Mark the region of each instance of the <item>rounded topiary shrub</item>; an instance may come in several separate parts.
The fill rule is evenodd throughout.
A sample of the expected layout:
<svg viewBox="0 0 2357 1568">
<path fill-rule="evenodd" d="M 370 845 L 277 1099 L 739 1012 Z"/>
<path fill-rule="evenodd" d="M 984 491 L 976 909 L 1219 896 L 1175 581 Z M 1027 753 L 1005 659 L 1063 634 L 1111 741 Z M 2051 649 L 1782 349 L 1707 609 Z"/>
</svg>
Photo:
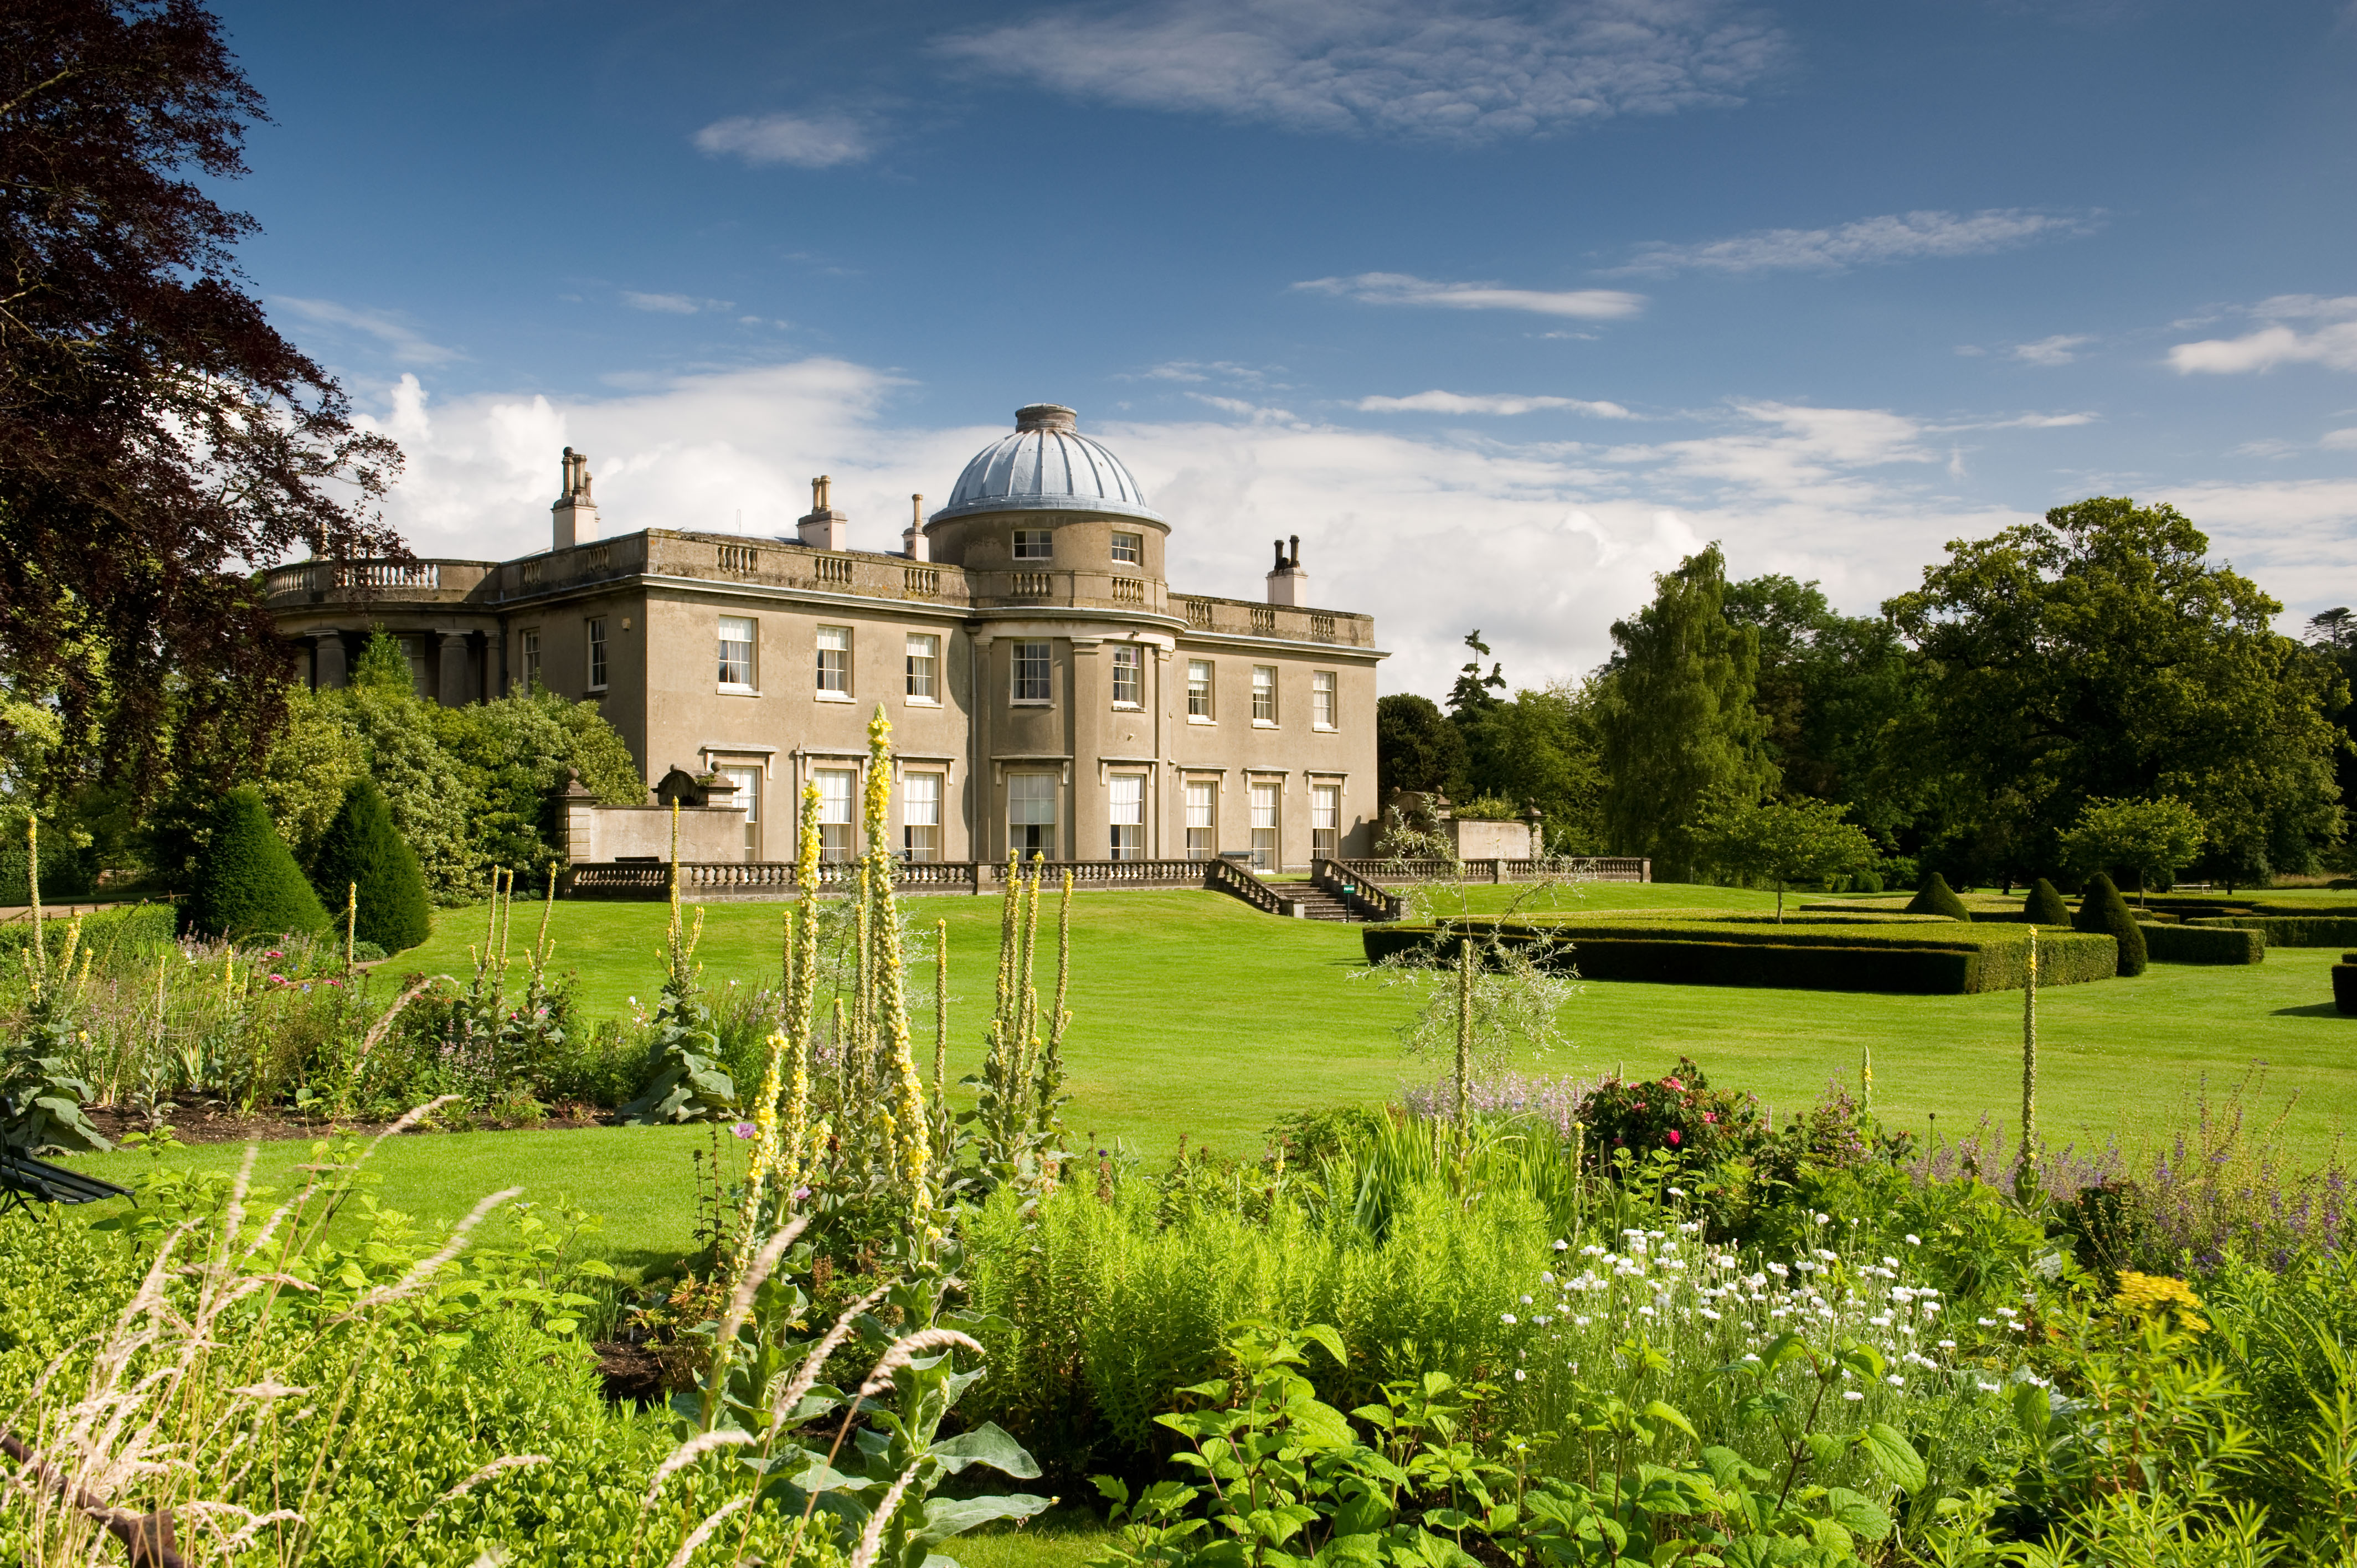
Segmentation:
<svg viewBox="0 0 2357 1568">
<path fill-rule="evenodd" d="M 265 937 L 287 933 L 321 934 L 328 925 L 328 914 L 273 825 L 260 792 L 249 785 L 225 792 L 210 814 L 209 840 L 198 862 L 184 917 L 188 929 L 206 935 L 235 938 Z"/>
<path fill-rule="evenodd" d="M 2043 926 L 2068 926 L 2072 924 L 2072 916 L 2066 904 L 2051 882 L 2040 876 L 2034 883 L 2027 897 L 2024 908 L 2024 918 L 2029 923 Z"/>
<path fill-rule="evenodd" d="M 1970 913 L 1945 881 L 1942 874 L 1935 871 L 1924 877 L 1916 895 L 1906 908 L 1906 913 L 1935 915 L 1960 921 L 1970 921 Z"/>
<path fill-rule="evenodd" d="M 353 931 L 356 940 L 372 943 L 388 954 L 419 945 L 430 933 L 430 911 L 422 872 L 416 854 L 395 831 L 385 798 L 372 779 L 362 777 L 349 785 L 338 813 L 321 838 L 311 875 L 320 899 L 339 930 L 348 896 L 357 900 Z"/>
<path fill-rule="evenodd" d="M 2077 931 L 2110 933 L 2117 941 L 2119 949 L 2118 974 L 2125 977 L 2143 973 L 2149 959 L 2145 937 L 2120 893 L 2107 874 L 2097 873 L 2088 880 L 2081 906 L 2072 923 Z"/>
</svg>

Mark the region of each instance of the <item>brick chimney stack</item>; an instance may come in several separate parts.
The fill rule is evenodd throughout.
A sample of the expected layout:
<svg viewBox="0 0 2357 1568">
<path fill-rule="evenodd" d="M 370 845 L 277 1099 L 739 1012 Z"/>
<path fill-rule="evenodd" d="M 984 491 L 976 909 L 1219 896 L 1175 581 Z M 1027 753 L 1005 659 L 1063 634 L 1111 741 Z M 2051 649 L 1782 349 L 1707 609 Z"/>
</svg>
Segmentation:
<svg viewBox="0 0 2357 1568">
<path fill-rule="evenodd" d="M 834 510 L 831 503 L 831 478 L 822 475 L 812 480 L 813 500 L 812 511 L 797 521 L 797 532 L 800 542 L 813 548 L 832 551 L 847 549 L 848 516 Z"/>
<path fill-rule="evenodd" d="M 553 521 L 552 548 L 561 550 L 595 541 L 599 536 L 599 517 L 592 495 L 587 456 L 568 446 L 564 451 L 560 498 L 552 506 Z"/>
<path fill-rule="evenodd" d="M 1300 607 L 1308 606 L 1307 575 L 1301 565 L 1299 536 L 1290 536 L 1290 549 L 1286 541 L 1275 541 L 1275 564 L 1266 577 L 1267 599 L 1269 604 Z"/>
</svg>

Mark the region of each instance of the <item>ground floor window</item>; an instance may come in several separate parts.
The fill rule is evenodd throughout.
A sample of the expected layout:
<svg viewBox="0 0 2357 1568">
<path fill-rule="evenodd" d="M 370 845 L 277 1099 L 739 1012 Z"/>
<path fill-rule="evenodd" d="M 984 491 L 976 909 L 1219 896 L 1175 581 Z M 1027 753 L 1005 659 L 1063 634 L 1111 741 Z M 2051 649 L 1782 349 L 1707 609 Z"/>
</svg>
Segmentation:
<svg viewBox="0 0 2357 1568">
<path fill-rule="evenodd" d="M 1254 782 L 1250 787 L 1251 834 L 1251 864 L 1256 869 L 1277 869 L 1280 864 L 1279 837 L 1280 784 Z"/>
<path fill-rule="evenodd" d="M 1189 781 L 1185 786 L 1185 824 L 1187 857 L 1191 860 L 1207 860 L 1214 857 L 1216 851 L 1217 802 L 1218 783 L 1208 781 Z"/>
<path fill-rule="evenodd" d="M 1132 860 L 1144 858 L 1144 814 L 1145 778 L 1141 775 L 1116 775 L 1110 779 L 1110 855 L 1114 860 Z"/>
<path fill-rule="evenodd" d="M 1027 865 L 1034 856 L 1049 859 L 1056 858 L 1056 818 L 1058 775 L 1046 773 L 1017 773 L 1006 776 L 1010 850 Z"/>
<path fill-rule="evenodd" d="M 854 829 L 856 795 L 856 772 L 850 769 L 820 768 L 813 771 L 820 795 L 819 811 L 822 861 L 847 862 L 856 857 Z"/>
<path fill-rule="evenodd" d="M 909 772 L 903 776 L 903 833 L 905 856 L 910 862 L 940 860 L 943 790 L 943 774 Z"/>
<path fill-rule="evenodd" d="M 1339 855 L 1340 801 L 1340 789 L 1339 785 L 1314 785 L 1311 789 L 1312 854 L 1331 858 Z"/>
<path fill-rule="evenodd" d="M 748 863 L 761 860 L 761 768 L 758 767 L 725 766 L 716 770 L 736 786 L 733 803 L 742 807 L 746 812 L 744 827 L 745 858 Z"/>
</svg>

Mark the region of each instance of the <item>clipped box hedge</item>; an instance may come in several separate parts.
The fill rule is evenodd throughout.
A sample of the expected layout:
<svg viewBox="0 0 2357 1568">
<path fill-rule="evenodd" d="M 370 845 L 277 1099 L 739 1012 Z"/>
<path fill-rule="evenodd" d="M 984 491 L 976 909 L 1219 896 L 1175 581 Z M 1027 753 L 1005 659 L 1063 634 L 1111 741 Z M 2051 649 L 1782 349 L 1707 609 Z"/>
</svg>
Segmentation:
<svg viewBox="0 0 2357 1568">
<path fill-rule="evenodd" d="M 114 906 L 81 916 L 81 945 L 102 960 L 113 952 L 151 951 L 176 940 L 177 916 L 171 906 L 161 904 Z M 0 926 L 0 961 L 20 961 L 28 955 L 32 945 L 33 928 L 29 918 Z M 53 960 L 61 954 L 75 917 L 48 916 L 44 921 L 44 946 Z"/>
<path fill-rule="evenodd" d="M 2256 964 L 2264 961 L 2270 937 L 2264 929 L 2197 924 L 2148 924 L 2142 927 L 2149 960 L 2155 962 L 2195 964 Z"/>
<path fill-rule="evenodd" d="M 2017 988 L 2025 984 L 2029 947 L 2024 930 L 1982 933 L 1958 923 L 1912 924 L 1878 932 L 1857 928 L 1816 931 L 1707 923 L 1635 923 L 1549 925 L 1544 935 L 1570 946 L 1564 958 L 1584 979 L 1918 994 L 1962 994 Z M 2112 977 L 2117 972 L 2117 944 L 2106 934 L 2046 932 L 2040 937 L 2040 985 L 2068 984 Z M 1433 926 L 1364 927 L 1361 942 L 1371 961 L 1435 943 Z M 1508 942 L 1538 940 L 1542 933 L 1527 922 L 1459 921 L 1482 934 L 1501 929 Z M 1453 932 L 1439 941 L 1442 961 L 1453 960 L 1460 938 Z"/>
<path fill-rule="evenodd" d="M 2263 932 L 2267 946 L 2278 948 L 2346 948 L 2357 943 L 2357 918 L 2343 916 L 2255 916 L 2219 917 L 2189 920 L 2186 925 L 2193 929 L 2228 929 Z"/>
</svg>

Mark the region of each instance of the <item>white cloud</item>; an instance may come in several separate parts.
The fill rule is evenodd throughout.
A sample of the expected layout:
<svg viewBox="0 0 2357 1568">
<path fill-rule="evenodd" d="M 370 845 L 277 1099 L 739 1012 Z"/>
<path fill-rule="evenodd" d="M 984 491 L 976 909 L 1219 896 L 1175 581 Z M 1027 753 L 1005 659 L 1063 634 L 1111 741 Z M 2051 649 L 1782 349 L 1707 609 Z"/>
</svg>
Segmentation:
<svg viewBox="0 0 2357 1568">
<path fill-rule="evenodd" d="M 429 366 L 447 363 L 465 358 L 458 351 L 431 343 L 401 320 L 385 312 L 351 307 L 328 300 L 277 295 L 271 302 L 316 325 L 353 329 L 377 339 L 397 363 Z"/>
<path fill-rule="evenodd" d="M 1636 316 L 1644 306 L 1645 295 L 1614 290 L 1542 291 L 1509 288 L 1493 284 L 1437 282 L 1401 274 L 1368 273 L 1299 282 L 1292 285 L 1294 289 L 1347 297 L 1361 303 L 1459 309 L 1500 309 L 1588 319 L 1620 319 Z"/>
<path fill-rule="evenodd" d="M 1939 426 L 1943 430 L 2047 429 L 2079 427 L 2098 422 L 2101 416 L 2086 411 L 2060 414 L 2028 414 L 2001 419 L 1972 422 Z"/>
<path fill-rule="evenodd" d="M 1911 582 L 1945 539 L 1985 532 L 2020 517 L 1933 492 L 1946 453 L 1926 446 L 1924 425 L 1894 413 L 1751 403 L 1708 415 L 1697 438 L 1603 449 L 1583 443 L 1350 428 L 1203 391 L 1207 418 L 1123 423 L 1082 413 L 1082 425 L 1114 446 L 1174 526 L 1168 565 L 1175 584 L 1211 593 L 1257 597 L 1268 538 L 1301 533 L 1317 603 L 1374 613 L 1383 647 L 1396 650 L 1381 675 L 1384 690 L 1444 691 L 1466 627 L 1482 626 L 1518 681 L 1584 672 L 1609 653 L 1607 627 L 1651 594 L 1651 576 L 1710 539 L 1724 539 L 1738 573 L 1782 572 L 1822 579 L 1837 603 L 1861 610 Z M 829 473 L 859 548 L 896 550 L 910 492 L 941 499 L 972 453 L 1004 433 L 1003 425 L 932 429 L 893 422 L 894 378 L 866 366 L 814 358 L 748 371 L 683 376 L 600 396 L 482 395 L 434 403 L 417 377 L 405 377 L 377 424 L 402 442 L 410 464 L 386 510 L 421 554 L 501 558 L 545 548 L 562 447 L 587 451 L 608 532 L 658 527 L 730 532 L 741 510 L 747 534 L 791 536 L 813 474 Z"/>
<path fill-rule="evenodd" d="M 724 118 L 702 128 L 693 139 L 697 147 L 712 156 L 734 156 L 755 166 L 781 164 L 810 169 L 822 169 L 864 161 L 875 153 L 874 138 L 866 124 L 847 115 L 835 113 L 806 114 L 778 113 L 763 115 Z"/>
<path fill-rule="evenodd" d="M 2199 340 L 2172 346 L 2168 363 L 2181 373 L 2202 372 L 2230 374 L 2268 371 L 2284 364 L 2316 363 L 2336 370 L 2357 371 L 2357 295 L 2325 298 L 2310 295 L 2276 296 L 2251 307 L 2249 315 L 2270 324 L 2238 338 Z M 2316 323 L 2312 330 L 2301 331 L 2288 322 Z"/>
<path fill-rule="evenodd" d="M 1361 412 L 1382 413 L 1409 412 L 1456 414 L 1516 415 L 1542 410 L 1571 410 L 1600 418 L 1631 418 L 1629 409 L 1612 402 L 1580 400 L 1551 395 L 1464 394 L 1435 390 L 1402 397 L 1371 396 L 1360 399 L 1353 406 Z"/>
<path fill-rule="evenodd" d="M 2041 339 L 2014 346 L 2009 352 L 2012 359 L 2039 366 L 2051 367 L 2072 363 L 2077 358 L 2076 350 L 2082 346 L 2094 340 L 2091 335 L 2054 335 Z"/>
<path fill-rule="evenodd" d="M 1754 402 L 1704 414 L 1690 438 L 1619 446 L 1344 427 L 1205 392 L 1206 417 L 1127 424 L 1082 413 L 1083 427 L 1119 451 L 1173 527 L 1168 565 L 1178 587 L 1256 598 L 1269 538 L 1300 533 L 1316 604 L 1373 613 L 1383 648 L 1383 690 L 1445 691 L 1467 627 L 1481 626 L 1518 682 L 1585 672 L 1609 653 L 1608 627 L 1651 595 L 1651 576 L 1711 539 L 1724 541 L 1735 572 L 1820 578 L 1835 604 L 1859 613 L 1914 582 L 1951 538 L 1984 535 L 2031 514 L 1958 497 L 1941 427 L 1898 412 Z M 402 442 L 410 464 L 386 510 L 421 554 L 500 558 L 545 548 L 562 447 L 587 451 L 608 532 L 658 527 L 731 532 L 740 509 L 748 535 L 791 536 L 813 474 L 829 473 L 857 548 L 896 550 L 912 491 L 940 500 L 971 454 L 1006 432 L 1003 424 L 931 429 L 894 421 L 895 378 L 866 366 L 812 358 L 759 369 L 683 376 L 601 396 L 482 395 L 434 403 L 417 376 L 404 376 L 377 424 Z M 2305 584 L 2345 581 L 2357 565 L 2357 480 L 2276 485 L 2136 486 L 2139 499 L 2174 500 L 2219 542 L 2217 551 L 2288 599 Z"/>
<path fill-rule="evenodd" d="M 2321 437 L 2319 445 L 2325 448 L 2334 450 L 2357 450 L 2357 426 L 2331 431 Z"/>
<path fill-rule="evenodd" d="M 625 290 L 621 295 L 624 303 L 634 309 L 661 314 L 694 315 L 706 310 L 724 312 L 733 307 L 730 301 L 705 299 L 673 293 L 645 293 Z M 747 322 L 757 321 L 756 317 L 746 317 Z"/>
<path fill-rule="evenodd" d="M 1283 386 L 1270 378 L 1285 373 L 1282 366 L 1256 367 L 1231 361 L 1173 360 L 1157 364 L 1143 371 L 1121 375 L 1115 379 L 1162 381 L 1188 384 L 1201 384 L 1215 381 L 1253 387 Z"/>
<path fill-rule="evenodd" d="M 2049 213 L 2018 209 L 1993 209 L 1969 214 L 1928 210 L 1874 217 L 1824 229 L 1776 229 L 1684 246 L 1658 243 L 1644 245 L 1620 272 L 1806 270 L 1833 271 L 1855 266 L 1913 260 L 1973 255 L 2010 249 L 2037 240 L 2088 234 L 2100 225 L 2101 213 Z"/>
<path fill-rule="evenodd" d="M 1612 117 L 1740 102 L 1738 93 L 1783 59 L 1783 36 L 1765 20 L 1720 0 L 1556 0 L 1532 14 L 1510 16 L 1475 0 L 1163 0 L 1124 9 L 1061 9 L 948 37 L 937 46 L 944 54 L 981 70 L 1103 103 L 1200 113 L 1308 132 L 1370 134 L 1469 144 L 1545 134 Z"/>
</svg>

